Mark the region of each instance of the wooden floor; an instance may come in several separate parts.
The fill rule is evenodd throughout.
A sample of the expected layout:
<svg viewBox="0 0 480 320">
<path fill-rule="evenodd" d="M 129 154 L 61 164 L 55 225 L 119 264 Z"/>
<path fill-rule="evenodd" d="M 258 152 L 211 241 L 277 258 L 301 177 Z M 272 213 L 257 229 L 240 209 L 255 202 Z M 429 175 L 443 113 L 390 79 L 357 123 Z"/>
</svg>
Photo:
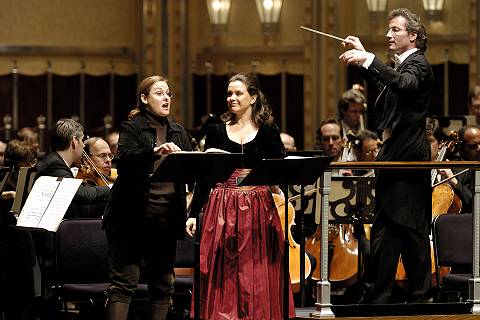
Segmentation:
<svg viewBox="0 0 480 320">
<path fill-rule="evenodd" d="M 367 305 L 334 305 L 330 308 L 335 315 L 335 319 L 350 320 L 402 320 L 406 319 L 421 320 L 447 320 L 476 319 L 480 320 L 480 315 L 471 315 L 471 304 L 466 302 L 460 303 L 436 303 L 414 304 Z M 318 319 L 310 316 L 315 310 L 314 306 L 309 308 L 300 308 L 296 309 L 296 319 Z"/>
<path fill-rule="evenodd" d="M 476 319 L 476 320 L 480 319 L 480 315 L 419 315 L 415 316 L 382 316 L 360 317 L 337 317 L 334 319 L 347 320 L 407 320 L 405 319 L 412 320 L 471 320 Z M 298 317 L 295 319 L 314 319 L 307 317 Z"/>
</svg>

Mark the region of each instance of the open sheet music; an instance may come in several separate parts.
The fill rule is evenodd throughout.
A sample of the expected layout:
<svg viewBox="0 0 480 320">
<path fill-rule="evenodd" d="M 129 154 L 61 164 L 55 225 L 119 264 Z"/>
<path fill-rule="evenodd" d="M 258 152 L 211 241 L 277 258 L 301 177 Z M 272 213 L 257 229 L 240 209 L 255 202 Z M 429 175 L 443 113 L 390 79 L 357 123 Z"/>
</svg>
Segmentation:
<svg viewBox="0 0 480 320">
<path fill-rule="evenodd" d="M 82 181 L 81 179 L 63 178 L 43 176 L 37 179 L 22 209 L 17 222 L 17 226 L 43 229 L 54 232 L 56 231 Z"/>
</svg>

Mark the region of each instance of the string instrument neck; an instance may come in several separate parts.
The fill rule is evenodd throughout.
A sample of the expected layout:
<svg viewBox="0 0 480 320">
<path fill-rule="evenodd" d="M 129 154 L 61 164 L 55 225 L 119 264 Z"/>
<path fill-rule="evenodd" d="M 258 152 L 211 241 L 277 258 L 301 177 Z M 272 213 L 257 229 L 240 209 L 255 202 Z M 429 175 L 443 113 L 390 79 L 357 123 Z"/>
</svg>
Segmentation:
<svg viewBox="0 0 480 320">
<path fill-rule="evenodd" d="M 82 153 L 85 159 L 90 167 L 93 169 L 96 174 L 101 180 L 105 185 L 109 185 L 111 182 L 105 176 L 97 167 L 91 158 L 86 152 L 84 149 Z"/>
</svg>

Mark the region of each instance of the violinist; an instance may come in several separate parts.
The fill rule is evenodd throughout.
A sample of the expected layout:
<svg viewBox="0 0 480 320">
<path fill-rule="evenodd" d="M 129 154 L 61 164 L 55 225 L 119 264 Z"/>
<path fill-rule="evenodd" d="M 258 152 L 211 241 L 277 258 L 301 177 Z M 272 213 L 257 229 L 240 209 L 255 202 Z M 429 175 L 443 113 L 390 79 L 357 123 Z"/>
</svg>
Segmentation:
<svg viewBox="0 0 480 320">
<path fill-rule="evenodd" d="M 37 165 L 37 177 L 44 176 L 49 176 L 71 178 L 75 178 L 71 168 L 73 163 L 81 159 L 84 149 L 83 136 L 84 138 L 83 126 L 74 120 L 65 118 L 57 121 L 53 127 L 51 137 L 51 146 L 54 151 L 50 153 L 41 161 Z M 109 187 L 93 186 L 83 183 L 79 188 L 74 197 L 72 202 L 64 218 L 85 217 L 82 206 L 106 201 L 110 191 Z M 102 216 L 100 212 L 98 216 Z"/>
<path fill-rule="evenodd" d="M 430 144 L 431 154 L 431 161 L 437 161 L 442 142 L 446 141 L 447 137 L 443 132 L 441 128 L 437 119 L 429 118 L 427 120 L 427 124 L 426 128 L 427 138 Z"/>
<path fill-rule="evenodd" d="M 371 162 L 375 161 L 381 142 L 378 137 L 376 133 L 369 130 L 364 129 L 359 131 L 355 137 L 354 144 L 354 150 L 356 157 L 357 161 L 366 162 Z M 371 169 L 369 170 L 352 170 L 353 176 L 360 176 L 369 175 L 373 174 L 373 170 Z"/>
<path fill-rule="evenodd" d="M 471 171 L 469 170 L 463 173 L 453 177 L 457 171 L 454 172 L 450 169 L 439 169 L 438 172 L 442 176 L 442 180 L 449 178 L 452 178 L 447 182 L 451 185 L 455 192 L 460 198 L 462 202 L 462 208 L 461 213 L 472 213 L 472 205 L 473 197 L 471 187 Z M 480 161 L 480 127 L 475 125 L 470 126 L 466 126 L 460 129 L 458 133 L 460 143 L 460 147 L 459 151 L 461 160 L 470 161 Z"/>
<path fill-rule="evenodd" d="M 84 137 L 83 126 L 75 120 L 67 118 L 63 118 L 55 122 L 52 128 L 51 137 L 51 147 L 53 151 L 46 155 L 37 165 L 37 173 L 36 178 L 43 176 L 48 176 L 68 178 L 75 178 L 72 168 L 73 163 L 81 159 L 84 149 L 83 139 Z M 42 279 L 46 292 L 44 292 L 44 303 L 46 315 L 41 318 L 54 318 L 54 304 L 51 300 L 55 296 L 49 292 L 53 286 L 53 279 L 49 278 L 53 273 L 54 261 L 54 239 L 52 233 L 42 233 L 38 234 L 35 240 L 35 247 L 40 259 L 45 266 L 45 270 L 42 270 Z M 101 203 L 105 203 L 110 192 L 109 186 L 92 186 L 86 183 L 82 183 L 75 194 L 73 199 L 64 217 L 69 218 L 87 217 L 92 214 L 90 210 L 84 210 L 85 206 Z M 97 217 L 101 216 L 102 212 L 93 212 Z"/>
<path fill-rule="evenodd" d="M 116 175 L 116 170 L 112 169 L 112 161 L 114 157 L 107 142 L 101 138 L 97 137 L 93 137 L 84 141 L 85 147 L 85 152 L 79 164 L 78 163 L 79 170 L 76 178 L 82 179 L 86 182 L 96 186 L 103 186 L 111 184 L 115 181 Z"/>
</svg>

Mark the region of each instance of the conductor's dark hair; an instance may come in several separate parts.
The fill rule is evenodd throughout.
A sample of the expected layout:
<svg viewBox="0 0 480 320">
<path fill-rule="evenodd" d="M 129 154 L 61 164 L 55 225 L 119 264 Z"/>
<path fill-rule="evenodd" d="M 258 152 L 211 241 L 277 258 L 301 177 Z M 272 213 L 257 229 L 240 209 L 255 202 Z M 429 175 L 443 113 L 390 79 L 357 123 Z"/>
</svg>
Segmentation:
<svg viewBox="0 0 480 320">
<path fill-rule="evenodd" d="M 414 13 L 410 10 L 405 8 L 397 8 L 399 9 L 394 9 L 389 13 L 388 20 L 390 20 L 396 17 L 401 16 L 406 19 L 406 30 L 409 32 L 413 32 L 417 34 L 416 43 L 416 47 L 424 53 L 427 49 L 427 36 L 426 29 L 421 20 L 419 16 Z"/>
<path fill-rule="evenodd" d="M 82 138 L 84 129 L 82 125 L 76 121 L 72 119 L 66 118 L 62 118 L 54 123 L 51 135 L 51 146 L 52 150 L 57 151 L 63 151 L 68 149 L 73 138 L 74 137 L 80 139 Z"/>
</svg>

